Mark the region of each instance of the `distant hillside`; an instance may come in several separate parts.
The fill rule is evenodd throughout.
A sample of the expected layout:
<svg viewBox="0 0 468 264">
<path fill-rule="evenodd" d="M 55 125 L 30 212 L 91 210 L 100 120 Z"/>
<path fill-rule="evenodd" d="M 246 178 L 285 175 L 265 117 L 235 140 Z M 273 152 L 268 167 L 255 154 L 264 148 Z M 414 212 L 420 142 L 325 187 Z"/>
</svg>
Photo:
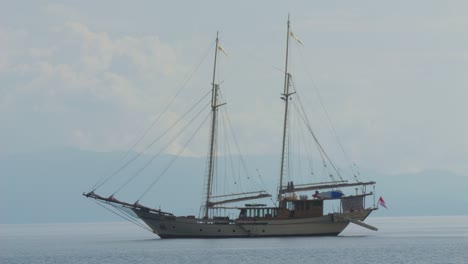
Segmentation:
<svg viewBox="0 0 468 264">
<path fill-rule="evenodd" d="M 119 220 L 116 216 L 103 209 L 81 195 L 85 191 L 89 191 L 93 184 L 103 175 L 107 175 L 123 155 L 117 152 L 106 153 L 90 152 L 70 149 L 44 153 L 25 154 L 0 158 L 0 223 L 86 222 Z M 416 174 L 385 175 L 375 172 L 365 171 L 366 178 L 377 180 L 377 194 L 384 196 L 390 210 L 381 209 L 374 216 L 455 215 L 468 215 L 468 198 L 464 191 L 468 185 L 468 177 L 442 171 L 427 171 Z M 202 197 L 203 178 L 205 171 L 205 158 L 185 158 L 179 158 L 151 194 L 141 202 L 153 207 L 160 207 L 164 210 L 170 210 L 178 214 L 197 214 Z M 278 157 L 245 157 L 252 175 L 258 175 L 254 169 L 258 168 L 268 189 L 273 192 L 276 190 L 278 167 Z M 133 202 L 147 185 L 140 183 L 122 191 L 119 197 Z M 157 176 L 154 168 L 161 167 L 172 157 L 166 156 L 144 172 L 147 182 Z M 115 189 L 112 185 L 99 191 L 108 196 Z"/>
</svg>

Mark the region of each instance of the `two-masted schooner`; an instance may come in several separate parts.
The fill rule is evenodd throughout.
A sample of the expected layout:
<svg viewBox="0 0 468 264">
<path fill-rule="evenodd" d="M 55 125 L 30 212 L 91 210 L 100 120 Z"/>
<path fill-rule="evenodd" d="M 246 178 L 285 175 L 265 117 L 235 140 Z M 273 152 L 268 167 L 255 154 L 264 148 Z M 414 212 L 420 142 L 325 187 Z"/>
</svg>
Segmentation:
<svg viewBox="0 0 468 264">
<path fill-rule="evenodd" d="M 140 219 L 156 234 L 162 238 L 218 238 L 241 237 L 319 236 L 335 236 L 339 234 L 351 223 L 374 230 L 378 229 L 363 222 L 371 212 L 377 209 L 375 205 L 375 181 L 366 182 L 357 180 L 352 182 L 343 179 L 296 185 L 291 180 L 284 184 L 288 122 L 290 98 L 296 92 L 291 90 L 292 74 L 288 72 L 288 61 L 290 37 L 298 40 L 290 28 L 290 21 L 288 17 L 287 28 L 286 57 L 284 73 L 284 89 L 281 97 L 284 102 L 284 116 L 281 159 L 277 200 L 272 206 L 256 203 L 227 207 L 226 204 L 238 204 L 243 201 L 265 198 L 272 196 L 264 191 L 256 192 L 248 192 L 212 196 L 213 180 L 215 176 L 217 119 L 218 108 L 224 104 L 218 102 L 220 85 L 216 83 L 216 67 L 218 52 L 223 50 L 219 44 L 217 35 L 216 42 L 213 76 L 211 91 L 211 121 L 207 177 L 204 191 L 205 195 L 200 216 L 177 216 L 171 213 L 141 205 L 138 201 L 134 203 L 122 202 L 113 196 L 105 197 L 98 195 L 95 189 L 82 195 L 126 211 L 130 215 Z M 236 211 L 238 216 L 232 217 L 211 213 L 220 208 L 228 209 Z M 339 201 L 339 208 L 332 212 L 326 213 L 324 209 L 326 202 Z M 366 200 L 367 196 L 374 196 L 374 202 L 372 206 L 366 207 Z M 322 152 L 328 158 L 320 144 L 317 144 Z M 310 191 L 312 196 L 303 195 Z M 344 194 L 347 189 L 352 194 Z M 374 191 L 365 191 L 370 188 Z M 317 143 L 317 138 L 312 134 Z"/>
</svg>

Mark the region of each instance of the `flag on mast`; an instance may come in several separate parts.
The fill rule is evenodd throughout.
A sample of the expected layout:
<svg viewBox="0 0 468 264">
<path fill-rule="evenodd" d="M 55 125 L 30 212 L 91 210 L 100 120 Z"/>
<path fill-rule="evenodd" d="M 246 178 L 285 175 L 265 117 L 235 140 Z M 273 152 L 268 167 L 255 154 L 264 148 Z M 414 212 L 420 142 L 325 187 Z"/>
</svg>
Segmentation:
<svg viewBox="0 0 468 264">
<path fill-rule="evenodd" d="M 229 55 L 227 53 L 220 44 L 218 44 L 218 50 L 219 50 L 225 54 L 227 56 Z"/>
<path fill-rule="evenodd" d="M 291 31 L 290 32 L 290 36 L 294 38 L 299 44 L 304 45 L 298 37 Z"/>
<path fill-rule="evenodd" d="M 385 208 L 388 209 L 388 207 L 387 207 L 385 202 L 383 198 L 382 197 L 381 195 L 378 201 L 378 205 L 380 205 Z"/>
</svg>

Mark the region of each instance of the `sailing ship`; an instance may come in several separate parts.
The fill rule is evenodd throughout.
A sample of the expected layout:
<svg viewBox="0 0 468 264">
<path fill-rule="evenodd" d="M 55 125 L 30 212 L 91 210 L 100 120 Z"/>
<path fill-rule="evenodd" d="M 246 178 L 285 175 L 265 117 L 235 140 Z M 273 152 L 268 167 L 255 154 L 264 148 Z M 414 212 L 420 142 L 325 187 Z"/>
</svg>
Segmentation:
<svg viewBox="0 0 468 264">
<path fill-rule="evenodd" d="M 351 182 L 343 179 L 317 182 L 296 185 L 293 181 L 284 182 L 286 166 L 288 121 L 290 99 L 296 92 L 291 90 L 292 75 L 288 70 L 288 62 L 290 41 L 291 37 L 300 42 L 291 30 L 289 16 L 287 26 L 286 55 L 284 74 L 284 88 L 281 99 L 284 103 L 284 117 L 278 192 L 273 206 L 261 203 L 253 203 L 229 207 L 225 204 L 238 204 L 244 201 L 273 197 L 265 191 L 237 193 L 213 196 L 213 183 L 215 174 L 218 108 L 225 104 L 219 102 L 219 94 L 220 84 L 216 82 L 216 64 L 219 51 L 224 52 L 223 48 L 219 45 L 219 39 L 217 33 L 214 60 L 214 65 L 211 92 L 211 120 L 209 150 L 207 166 L 207 176 L 201 213 L 198 217 L 192 216 L 177 216 L 172 213 L 145 206 L 137 202 L 129 203 L 118 200 L 112 195 L 108 197 L 101 196 L 96 193 L 96 188 L 82 195 L 124 211 L 127 215 L 141 220 L 156 234 L 162 238 L 222 238 L 302 236 L 335 236 L 339 234 L 351 223 L 376 231 L 378 229 L 363 222 L 373 211 L 379 209 L 375 206 L 375 181 L 359 181 Z M 325 204 L 333 201 L 339 201 L 339 208 L 329 213 L 324 212 Z M 218 215 L 219 209 L 227 209 L 236 211 L 238 216 Z M 374 197 L 374 202 L 372 206 L 366 207 L 366 199 L 369 195 Z M 317 144 L 320 152 L 329 159 L 321 145 Z M 350 188 L 356 191 L 351 194 L 344 194 Z M 366 191 L 368 186 L 373 187 L 372 191 Z M 310 198 L 304 193 L 312 192 Z M 313 139 L 318 142 L 313 132 Z"/>
</svg>

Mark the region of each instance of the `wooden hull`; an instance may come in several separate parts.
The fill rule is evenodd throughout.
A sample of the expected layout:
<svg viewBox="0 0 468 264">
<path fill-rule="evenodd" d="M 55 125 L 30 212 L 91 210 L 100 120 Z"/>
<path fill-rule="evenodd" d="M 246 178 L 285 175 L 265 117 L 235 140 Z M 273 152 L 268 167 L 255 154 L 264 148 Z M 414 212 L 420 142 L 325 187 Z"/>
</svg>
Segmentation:
<svg viewBox="0 0 468 264">
<path fill-rule="evenodd" d="M 276 237 L 299 236 L 335 236 L 342 232 L 348 225 L 350 221 L 343 221 L 342 218 L 349 218 L 362 221 L 375 209 L 367 209 L 361 211 L 332 214 L 319 217 L 301 218 L 279 219 L 238 220 L 234 221 L 226 222 L 211 220 L 208 221 L 201 219 L 171 216 L 162 215 L 151 212 L 146 212 L 139 210 L 133 210 L 153 231 L 156 234 L 162 238 L 231 238 L 254 237 Z"/>
</svg>

